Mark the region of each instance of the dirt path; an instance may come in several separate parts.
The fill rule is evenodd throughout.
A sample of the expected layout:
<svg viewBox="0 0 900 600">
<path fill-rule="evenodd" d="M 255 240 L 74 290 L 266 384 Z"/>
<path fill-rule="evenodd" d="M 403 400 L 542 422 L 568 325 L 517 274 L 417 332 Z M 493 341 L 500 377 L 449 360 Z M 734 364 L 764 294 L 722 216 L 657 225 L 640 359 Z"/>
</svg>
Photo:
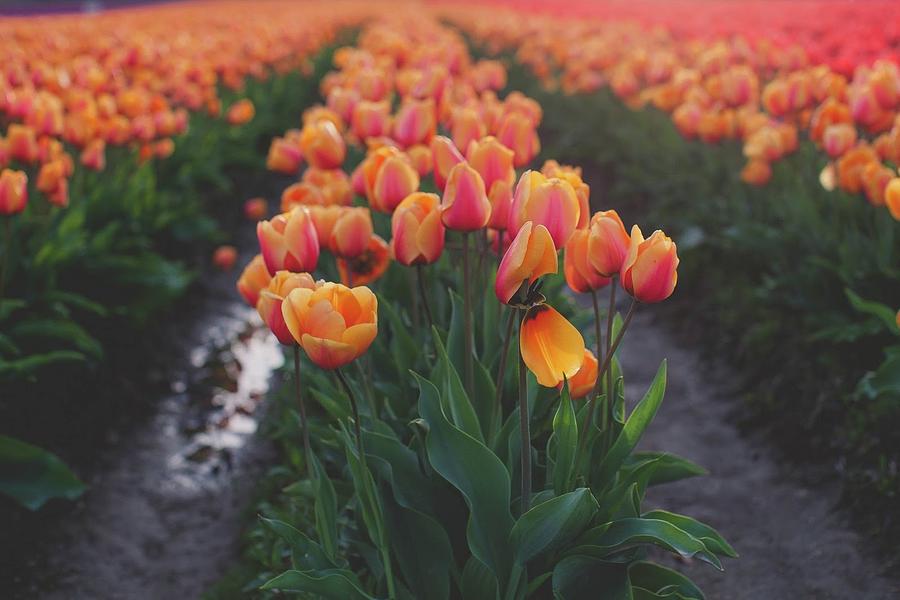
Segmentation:
<svg viewBox="0 0 900 600">
<path fill-rule="evenodd" d="M 662 358 L 668 358 L 668 383 L 665 401 L 642 441 L 642 449 L 665 450 L 693 460 L 711 471 L 706 477 L 654 488 L 648 493 L 648 505 L 691 515 L 717 528 L 739 552 L 740 559 L 727 562 L 723 574 L 700 562 L 682 567 L 700 585 L 710 599 L 745 600 L 830 600 L 834 599 L 885 600 L 900 597 L 900 584 L 882 577 L 877 559 L 869 561 L 861 554 L 862 540 L 851 530 L 843 514 L 835 511 L 839 490 L 831 484 L 808 486 L 800 482 L 796 468 L 781 462 L 763 442 L 742 437 L 728 416 L 739 401 L 727 395 L 727 373 L 717 372 L 655 323 L 650 308 L 638 312 L 621 350 L 629 405 L 641 397 L 648 387 Z"/>
</svg>

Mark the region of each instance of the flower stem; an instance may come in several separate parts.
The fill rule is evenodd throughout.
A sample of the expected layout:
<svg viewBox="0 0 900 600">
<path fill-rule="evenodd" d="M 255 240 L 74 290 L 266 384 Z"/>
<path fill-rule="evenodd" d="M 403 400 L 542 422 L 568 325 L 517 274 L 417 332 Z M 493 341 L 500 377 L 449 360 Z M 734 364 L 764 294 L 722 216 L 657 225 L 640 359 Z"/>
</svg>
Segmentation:
<svg viewBox="0 0 900 600">
<path fill-rule="evenodd" d="M 412 314 L 412 322 L 414 330 L 419 331 L 421 323 L 420 306 L 420 298 L 417 294 L 416 289 L 417 285 L 416 281 L 418 278 L 418 272 L 414 272 L 410 270 L 408 274 L 409 289 L 411 302 Z"/>
<path fill-rule="evenodd" d="M 433 316 L 430 307 L 425 286 L 425 277 L 424 270 L 421 264 L 416 265 L 416 276 L 420 298 L 429 326 L 429 332 L 434 323 Z"/>
<path fill-rule="evenodd" d="M 503 393 L 506 365 L 511 341 L 512 337 L 516 311 L 515 309 L 510 308 L 503 344 L 502 352 L 500 356 L 500 360 L 496 382 L 496 405 L 501 407 L 503 399 Z"/>
<path fill-rule="evenodd" d="M 12 245 L 12 218 L 8 216 L 4 216 L 4 241 L 2 258 L 0 258 L 0 300 L 4 297 L 6 274 L 9 257 Z"/>
<path fill-rule="evenodd" d="M 615 312 L 615 306 L 617 282 L 614 278 L 610 284 L 610 297 L 607 315 L 606 351 L 609 355 L 612 342 L 612 334 Z M 611 368 L 607 370 L 607 422 L 611 424 L 614 414 L 614 406 L 613 373 Z M 601 379 L 601 375 L 598 371 L 598 392 Z"/>
<path fill-rule="evenodd" d="M 527 393 L 527 375 L 525 363 L 520 350 L 519 355 L 519 395 L 521 458 L 521 515 L 529 511 L 532 482 L 531 483 L 530 423 Z M 519 333 L 520 339 L 526 311 L 522 310 Z"/>
<path fill-rule="evenodd" d="M 472 308 L 470 282 L 471 275 L 470 271 L 469 248 L 469 242 L 470 232 L 464 232 L 462 249 L 463 257 L 464 310 L 465 368 L 465 377 L 466 391 L 471 399 L 474 389 L 474 355 L 473 348 L 474 344 L 472 320 Z"/>
<path fill-rule="evenodd" d="M 358 407 L 355 396 L 343 372 L 339 369 L 335 369 L 335 372 L 349 398 L 353 414 L 353 419 L 354 429 L 357 440 L 357 447 L 361 462 L 364 466 L 366 462 L 361 433 L 360 416 L 359 417 Z"/>
<path fill-rule="evenodd" d="M 308 476 L 311 481 L 313 480 L 312 456 L 307 416 L 304 401 L 301 393 L 300 362 L 300 356 L 299 345 L 293 344 L 293 351 L 294 373 L 296 398 L 298 403 L 301 423 L 301 430 Z"/>
</svg>

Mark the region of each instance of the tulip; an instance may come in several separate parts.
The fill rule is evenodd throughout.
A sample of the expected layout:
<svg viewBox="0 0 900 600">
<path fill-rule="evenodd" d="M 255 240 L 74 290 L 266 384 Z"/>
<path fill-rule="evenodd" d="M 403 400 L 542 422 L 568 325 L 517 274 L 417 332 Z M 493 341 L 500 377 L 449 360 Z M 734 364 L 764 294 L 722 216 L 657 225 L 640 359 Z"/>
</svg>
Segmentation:
<svg viewBox="0 0 900 600">
<path fill-rule="evenodd" d="M 517 184 L 509 216 L 509 233 L 514 234 L 524 222 L 531 221 L 543 224 L 550 232 L 557 248 L 563 248 L 575 230 L 580 218 L 580 202 L 572 186 L 567 181 L 557 178 L 546 178 L 538 171 L 526 171 Z"/>
<path fill-rule="evenodd" d="M 378 169 L 372 187 L 370 202 L 373 209 L 386 213 L 391 213 L 404 198 L 418 189 L 420 181 L 417 171 L 412 167 L 407 156 L 399 152 L 385 159 Z"/>
<path fill-rule="evenodd" d="M 358 102 L 353 109 L 351 125 L 353 134 L 361 141 L 385 135 L 390 131 L 390 104 L 387 100 L 379 102 L 363 101 Z"/>
<path fill-rule="evenodd" d="M 598 360 L 590 350 L 585 348 L 583 360 L 581 365 L 577 372 L 568 380 L 569 392 L 572 399 L 578 399 L 582 398 L 591 392 L 596 385 L 598 374 Z M 562 383 L 557 386 L 562 389 Z"/>
<path fill-rule="evenodd" d="M 845 123 L 842 123 L 828 126 L 824 131 L 823 138 L 823 146 L 827 154 L 833 159 L 840 157 L 848 150 L 856 144 L 857 138 L 857 133 L 856 129 L 853 125 Z"/>
<path fill-rule="evenodd" d="M 245 124 L 253 119 L 255 115 L 255 108 L 251 100 L 244 98 L 232 105 L 228 110 L 226 118 L 228 123 L 235 126 Z"/>
<path fill-rule="evenodd" d="M 329 108 L 342 118 L 344 122 L 351 123 L 355 112 L 355 108 L 360 101 L 360 95 L 356 90 L 338 87 L 333 89 L 328 93 L 326 103 Z"/>
<path fill-rule="evenodd" d="M 293 272 L 311 272 L 315 270 L 319 255 L 319 241 L 314 224 L 306 207 L 296 207 L 288 213 L 281 214 L 268 221 L 260 221 L 257 226 L 257 234 L 262 254 L 270 274 L 274 275 L 277 271 L 286 270 Z"/>
<path fill-rule="evenodd" d="M 409 100 L 403 103 L 395 116 L 393 126 L 393 138 L 404 148 L 417 144 L 430 142 L 435 133 L 436 127 L 435 101 L 430 98 L 423 100 Z"/>
<path fill-rule="evenodd" d="M 531 284 L 543 275 L 556 273 L 558 269 L 556 249 L 551 236 L 546 227 L 529 221 L 518 232 L 501 260 L 497 273 L 495 284 L 495 293 L 501 302 L 508 304 L 527 280 Z"/>
<path fill-rule="evenodd" d="M 435 194 L 418 192 L 410 195 L 399 204 L 392 216 L 392 236 L 391 245 L 394 257 L 401 265 L 408 266 L 434 263 L 441 255 L 444 247 L 445 231 L 439 208 L 440 198 Z"/>
<path fill-rule="evenodd" d="M 214 266 L 220 270 L 225 271 L 230 271 L 233 267 L 237 258 L 237 251 L 235 247 L 230 245 L 221 245 L 214 252 L 212 259 Z"/>
<path fill-rule="evenodd" d="M 568 182 L 574 189 L 579 202 L 579 217 L 576 229 L 584 229 L 589 227 L 590 219 L 590 187 L 583 180 L 581 174 L 581 168 L 562 165 L 553 160 L 547 160 L 540 171 L 545 177 L 562 179 Z"/>
<path fill-rule="evenodd" d="M 0 214 L 5 215 L 11 215 L 20 213 L 25 209 L 28 199 L 28 193 L 27 184 L 28 180 L 26 172 L 9 169 L 4 169 L 0 174 Z"/>
<path fill-rule="evenodd" d="M 339 133 L 343 133 L 345 125 L 340 115 L 328 108 L 320 105 L 315 105 L 308 108 L 303 112 L 301 121 L 304 126 L 316 123 L 323 121 L 327 121 L 333 124 Z"/>
<path fill-rule="evenodd" d="M 367 249 L 370 239 L 374 233 L 374 229 L 369 209 L 361 207 L 349 208 L 343 207 L 331 230 L 328 240 L 328 248 L 337 256 L 341 258 L 354 258 L 360 255 Z"/>
<path fill-rule="evenodd" d="M 512 185 L 506 181 L 502 180 L 498 180 L 491 186 L 488 198 L 491 206 L 490 215 L 490 219 L 487 226 L 493 230 L 504 231 L 508 228 L 509 216 L 513 200 Z"/>
<path fill-rule="evenodd" d="M 454 144 L 457 148 L 468 149 L 470 143 L 474 142 L 484 137 L 487 133 L 487 129 L 478 111 L 473 108 L 459 108 L 454 111 L 451 129 L 451 136 Z"/>
<path fill-rule="evenodd" d="M 536 377 L 538 384 L 547 387 L 557 387 L 564 379 L 573 377 L 580 369 L 584 360 L 585 348 L 584 340 L 580 332 L 569 321 L 553 308 L 544 303 L 530 308 L 522 321 L 520 335 L 520 350 L 523 361 Z"/>
<path fill-rule="evenodd" d="M 264 219 L 268 211 L 268 205 L 265 199 L 260 197 L 255 197 L 244 202 L 243 209 L 244 217 L 250 221 L 258 221 Z"/>
<path fill-rule="evenodd" d="M 870 204 L 874 206 L 883 206 L 885 202 L 884 192 L 888 183 L 895 175 L 895 171 L 887 167 L 880 162 L 876 161 L 872 161 L 863 168 L 861 178 L 865 195 Z"/>
<path fill-rule="evenodd" d="M 353 200 L 353 190 L 349 176 L 342 169 L 322 169 L 311 167 L 305 170 L 302 179 L 304 183 L 312 184 L 320 190 L 325 204 L 350 205 Z"/>
<path fill-rule="evenodd" d="M 600 275 L 589 260 L 589 246 L 590 230 L 581 229 L 575 231 L 565 247 L 564 258 L 564 274 L 566 282 L 575 293 L 585 293 L 609 285 L 611 278 Z"/>
<path fill-rule="evenodd" d="M 433 159 L 433 171 L 435 184 L 438 189 L 443 191 L 450 172 L 456 165 L 465 161 L 465 159 L 450 139 L 444 136 L 435 136 L 432 140 L 430 145 Z"/>
<path fill-rule="evenodd" d="M 406 153 L 410 161 L 420 178 L 426 176 L 432 171 L 433 165 L 432 153 L 430 147 L 424 144 L 418 144 L 407 148 Z"/>
<path fill-rule="evenodd" d="M 755 158 L 747 162 L 740 174 L 741 180 L 749 185 L 760 186 L 764 185 L 769 182 L 772 176 L 772 170 L 768 160 Z"/>
<path fill-rule="evenodd" d="M 630 246 L 630 239 L 620 218 L 615 210 L 596 212 L 590 222 L 590 233 L 588 241 L 588 260 L 597 273 L 605 277 L 613 277 L 619 273 Z"/>
<path fill-rule="evenodd" d="M 477 171 L 466 163 L 462 162 L 453 167 L 448 176 L 441 204 L 442 221 L 446 227 L 453 230 L 469 232 L 484 228 L 490 220 L 490 203 L 486 194 L 483 180 Z"/>
<path fill-rule="evenodd" d="M 490 193 L 495 183 L 502 181 L 511 187 L 515 182 L 514 152 L 502 144 L 495 137 L 487 136 L 469 145 L 466 157 L 467 162 L 480 174 L 484 182 L 485 189 Z"/>
<path fill-rule="evenodd" d="M 288 212 L 295 207 L 299 206 L 326 205 L 324 196 L 321 191 L 317 186 L 304 182 L 299 182 L 291 185 L 284 189 L 281 196 L 280 207 L 282 212 Z"/>
<path fill-rule="evenodd" d="M 302 151 L 298 143 L 284 138 L 277 137 L 273 139 L 268 152 L 266 166 L 269 170 L 290 175 L 294 174 L 298 171 L 303 159 Z"/>
<path fill-rule="evenodd" d="M 260 316 L 280 343 L 284 345 L 295 345 L 295 341 L 285 322 L 282 307 L 284 299 L 293 289 L 303 289 L 316 290 L 317 284 L 309 273 L 293 273 L 286 271 L 279 271 L 270 280 L 265 289 L 261 290 L 256 307 Z"/>
<path fill-rule="evenodd" d="M 892 217 L 896 220 L 900 221 L 900 177 L 895 177 L 889 181 L 884 191 L 884 195 L 885 203 Z M 0 207 L 2 207 L 2 196 L 0 196 Z"/>
<path fill-rule="evenodd" d="M 39 151 L 37 139 L 34 128 L 16 123 L 11 123 L 7 130 L 7 143 L 10 156 L 15 160 L 26 163 L 32 163 L 37 160 Z"/>
<path fill-rule="evenodd" d="M 659 302 L 669 297 L 673 292 L 677 282 L 677 269 L 679 262 L 675 243 L 659 229 L 655 231 L 645 240 L 639 227 L 635 225 L 632 229 L 630 246 L 621 270 L 621 282 L 626 291 L 638 301 L 649 303 Z"/>
<path fill-rule="evenodd" d="M 530 119 L 521 113 L 510 113 L 503 118 L 496 136 L 502 144 L 514 151 L 514 163 L 516 167 L 522 167 L 528 164 L 540 151 L 540 142 L 534 125 Z"/>
<path fill-rule="evenodd" d="M 102 171 L 105 167 L 105 141 L 101 139 L 95 139 L 88 143 L 82 152 L 80 158 L 81 164 L 87 168 L 96 171 Z"/>
<path fill-rule="evenodd" d="M 333 169 L 341 166 L 346 156 L 346 147 L 343 139 L 335 124 L 327 120 L 320 120 L 304 126 L 300 135 L 299 144 L 304 157 L 311 166 L 324 169 Z"/>
<path fill-rule="evenodd" d="M 346 285 L 365 285 L 375 281 L 381 277 L 390 265 L 390 247 L 379 235 L 371 235 L 364 251 L 355 257 L 350 259 L 340 258 L 336 261 L 341 280 Z"/>
<path fill-rule="evenodd" d="M 289 291 L 282 304 L 282 312 L 286 326 L 294 339 L 304 349 L 311 361 L 321 368 L 331 370 L 346 365 L 364 353 L 377 336 L 377 300 L 374 294 L 364 286 L 349 288 L 340 284 L 327 282 L 314 289 L 298 288 Z"/>
<path fill-rule="evenodd" d="M 256 307 L 259 297 L 260 291 L 269 284 L 271 277 L 264 260 L 261 254 L 257 254 L 245 267 L 237 283 L 237 289 L 248 305 L 252 307 Z"/>
</svg>

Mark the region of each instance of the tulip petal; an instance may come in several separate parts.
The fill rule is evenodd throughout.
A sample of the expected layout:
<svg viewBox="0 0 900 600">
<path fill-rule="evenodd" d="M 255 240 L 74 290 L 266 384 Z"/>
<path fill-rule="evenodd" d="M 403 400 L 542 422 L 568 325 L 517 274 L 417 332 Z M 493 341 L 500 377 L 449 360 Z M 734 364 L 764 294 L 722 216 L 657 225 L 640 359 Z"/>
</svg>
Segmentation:
<svg viewBox="0 0 900 600">
<path fill-rule="evenodd" d="M 579 331 L 555 309 L 546 305 L 540 305 L 529 310 L 522 323 L 520 335 L 520 352 L 525 363 L 535 375 L 539 384 L 546 387 L 555 387 L 565 378 L 571 377 L 577 373 L 583 363 L 585 346 L 583 338 Z"/>
</svg>

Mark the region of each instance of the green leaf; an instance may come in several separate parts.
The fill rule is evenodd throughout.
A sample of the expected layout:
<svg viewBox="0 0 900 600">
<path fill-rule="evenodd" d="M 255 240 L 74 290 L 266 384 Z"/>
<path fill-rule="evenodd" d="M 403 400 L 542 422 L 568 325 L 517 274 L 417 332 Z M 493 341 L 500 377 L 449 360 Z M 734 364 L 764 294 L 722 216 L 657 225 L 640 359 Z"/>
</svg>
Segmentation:
<svg viewBox="0 0 900 600">
<path fill-rule="evenodd" d="M 314 511 L 315 515 L 316 531 L 327 554 L 332 560 L 337 556 L 338 537 L 337 526 L 337 497 L 330 478 L 314 453 L 305 459 L 311 462 L 315 479 L 313 483 L 315 498 Z"/>
<path fill-rule="evenodd" d="M 671 569 L 649 562 L 641 561 L 632 564 L 629 568 L 629 575 L 633 585 L 645 589 L 663 597 L 680 597 L 692 600 L 705 600 L 704 594 L 692 581 L 683 575 Z M 671 596 L 672 592 L 680 596 Z"/>
<path fill-rule="evenodd" d="M 464 567 L 461 577 L 460 587 L 461 597 L 467 600 L 497 600 L 499 596 L 498 580 L 487 566 L 474 556 L 470 556 Z"/>
<path fill-rule="evenodd" d="M 515 550 L 516 561 L 523 565 L 542 553 L 551 553 L 565 546 L 583 532 L 597 511 L 597 502 L 588 488 L 579 489 L 548 500 L 532 508 L 518 519 L 511 532 L 511 542 Z"/>
<path fill-rule="evenodd" d="M 680 555 L 685 558 L 696 557 L 722 570 L 721 562 L 715 555 L 708 551 L 704 543 L 678 527 L 666 521 L 654 519 L 636 518 L 624 518 L 591 529 L 582 536 L 577 547 L 571 550 L 570 554 L 578 554 L 591 555 L 603 558 L 643 544 L 653 544 Z"/>
<path fill-rule="evenodd" d="M 690 517 L 662 510 L 654 510 L 644 513 L 642 517 L 648 519 L 656 519 L 666 521 L 687 532 L 704 543 L 708 550 L 718 555 L 722 555 L 732 558 L 737 558 L 738 554 L 715 529 Z"/>
<path fill-rule="evenodd" d="M 305 534 L 289 524 L 279 520 L 259 516 L 260 522 L 266 527 L 286 542 L 292 553 L 292 567 L 306 571 L 315 571 L 331 569 L 338 566 L 336 562 L 326 554 L 322 547 Z"/>
<path fill-rule="evenodd" d="M 404 378 L 406 373 L 416 365 L 417 358 L 421 355 L 421 349 L 417 343 L 410 334 L 404 322 L 394 307 L 394 303 L 383 297 L 379 293 L 379 305 L 387 317 L 390 324 L 390 349 L 399 375 Z"/>
<path fill-rule="evenodd" d="M 861 313 L 870 315 L 879 320 L 888 331 L 896 334 L 900 334 L 897 323 L 896 316 L 896 311 L 885 305 L 880 303 L 863 299 L 849 288 L 845 288 L 845 293 L 854 309 Z"/>
<path fill-rule="evenodd" d="M 85 490 L 85 486 L 56 455 L 38 447 L 8 436 L 0 435 L 0 491 L 31 511 L 38 509 L 52 498 L 77 499 Z"/>
<path fill-rule="evenodd" d="M 22 377 L 31 375 L 36 371 L 42 368 L 59 363 L 66 362 L 84 362 L 88 359 L 85 355 L 79 352 L 67 350 L 61 350 L 32 355 L 19 359 L 11 361 L 5 361 L 0 358 L 0 376 Z"/>
<path fill-rule="evenodd" d="M 553 472 L 553 485 L 557 496 L 570 491 L 575 467 L 576 454 L 578 443 L 578 425 L 569 391 L 568 383 L 566 381 L 562 391 L 559 405 L 553 420 L 553 436 L 555 443 L 555 462 Z"/>
<path fill-rule="evenodd" d="M 351 571 L 335 569 L 326 571 L 312 572 L 302 572 L 295 570 L 289 570 L 264 583 L 260 589 L 265 590 L 275 590 L 313 594 L 317 597 L 332 600 L 376 600 L 363 591 L 355 581 L 355 576 Z"/>
<path fill-rule="evenodd" d="M 450 297 L 452 305 L 450 326 L 448 331 L 447 344 L 447 352 L 451 359 L 451 363 L 455 365 L 465 365 L 465 356 L 464 301 L 460 296 L 449 288 L 448 293 Z"/>
<path fill-rule="evenodd" d="M 460 377 L 445 348 L 436 329 L 433 327 L 433 334 L 434 342 L 437 353 L 441 387 L 441 397 L 449 411 L 449 415 L 452 423 L 468 434 L 480 441 L 484 440 L 478 417 L 466 392 Z"/>
<path fill-rule="evenodd" d="M 655 459 L 657 464 L 654 471 L 649 480 L 648 485 L 652 486 L 677 481 L 691 477 L 708 475 L 708 471 L 702 467 L 684 458 L 670 453 L 650 452 L 636 452 L 626 460 L 623 467 L 627 468 L 637 462 L 648 459 Z"/>
<path fill-rule="evenodd" d="M 462 494 L 470 510 L 467 537 L 471 553 L 491 569 L 503 588 L 511 566 L 509 536 L 514 523 L 510 510 L 510 480 L 508 471 L 499 458 L 479 441 L 452 424 L 443 413 L 437 388 L 430 382 L 414 374 L 420 388 L 419 412 L 429 427 L 426 443 L 429 460 L 433 468 Z"/>
<path fill-rule="evenodd" d="M 94 338 L 82 327 L 73 321 L 61 319 L 32 319 L 25 321 L 21 321 L 12 327 L 11 331 L 15 338 L 27 337 L 51 340 L 70 344 L 80 352 L 95 359 L 100 359 L 103 354 L 103 349 L 99 342 Z"/>
<path fill-rule="evenodd" d="M 587 555 L 574 555 L 562 559 L 554 568 L 552 581 L 554 597 L 560 600 L 596 600 L 600 597 L 604 600 L 632 600 L 627 564 L 609 562 Z"/>
<path fill-rule="evenodd" d="M 591 473 L 591 484 L 593 489 L 598 490 L 604 489 L 611 484 L 616 473 L 633 450 L 647 427 L 654 417 L 662 401 L 665 392 L 666 374 L 666 361 L 663 361 L 647 392 L 629 417 L 610 450 Z"/>
</svg>

